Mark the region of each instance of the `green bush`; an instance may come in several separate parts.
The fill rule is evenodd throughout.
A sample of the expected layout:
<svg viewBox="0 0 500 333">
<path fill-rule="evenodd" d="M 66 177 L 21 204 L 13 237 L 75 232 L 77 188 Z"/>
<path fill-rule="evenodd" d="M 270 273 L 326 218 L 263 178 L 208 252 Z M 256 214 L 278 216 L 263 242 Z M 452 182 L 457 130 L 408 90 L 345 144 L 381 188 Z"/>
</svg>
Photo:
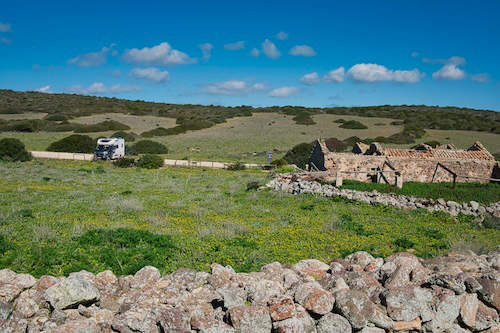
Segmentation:
<svg viewBox="0 0 500 333">
<path fill-rule="evenodd" d="M 124 158 L 120 158 L 113 162 L 113 165 L 117 167 L 124 168 L 126 168 L 134 166 L 135 162 L 135 159 L 131 158 L 127 158 L 123 157 Z"/>
<path fill-rule="evenodd" d="M 162 127 L 157 127 L 157 128 L 141 133 L 142 138 L 143 137 L 148 137 L 146 138 L 157 136 L 165 136 L 170 135 L 171 132 L 167 129 Z"/>
<path fill-rule="evenodd" d="M 351 136 L 351 137 L 344 139 L 343 142 L 348 146 L 354 146 L 357 142 L 361 142 L 363 140 L 356 136 Z"/>
<path fill-rule="evenodd" d="M 291 119 L 293 120 L 297 123 L 295 124 L 306 125 L 312 125 L 316 124 L 309 113 L 307 112 L 301 112 Z"/>
<path fill-rule="evenodd" d="M 368 127 L 360 122 L 355 120 L 348 120 L 350 121 L 345 121 L 343 124 L 339 126 L 340 128 L 351 129 L 367 129 Z"/>
<path fill-rule="evenodd" d="M 238 162 L 231 164 L 230 163 L 227 167 L 227 170 L 235 171 L 240 170 L 245 170 L 246 168 L 245 164 L 242 163 L 238 161 Z"/>
<path fill-rule="evenodd" d="M 341 123 L 341 124 L 346 122 L 346 120 L 342 118 L 340 118 L 335 120 L 332 122 L 337 123 Z"/>
<path fill-rule="evenodd" d="M 43 118 L 44 120 L 51 121 L 65 121 L 70 119 L 67 115 L 61 114 L 49 114 Z"/>
<path fill-rule="evenodd" d="M 431 146 L 433 148 L 435 148 L 441 145 L 441 143 L 439 141 L 433 140 L 431 141 L 424 142 L 424 144 Z"/>
<path fill-rule="evenodd" d="M 120 137 L 124 139 L 125 139 L 126 142 L 134 142 L 135 140 L 135 136 L 129 133 L 123 131 L 119 131 L 112 134 L 111 137 Z"/>
<path fill-rule="evenodd" d="M 20 140 L 13 138 L 5 138 L 0 140 L 0 160 L 9 161 L 18 161 L 22 162 L 32 160 L 32 154 L 26 150 L 24 144 Z"/>
<path fill-rule="evenodd" d="M 152 169 L 157 169 L 163 166 L 164 164 L 164 160 L 161 156 L 152 154 L 146 154 L 141 157 L 137 162 L 137 166 L 141 168 Z"/>
<path fill-rule="evenodd" d="M 108 131 L 129 130 L 130 128 L 129 126 L 113 120 L 108 120 L 94 124 L 84 125 L 79 126 L 79 128 L 75 129 L 76 134 L 77 133 L 102 132 Z"/>
<path fill-rule="evenodd" d="M 93 153 L 94 149 L 96 146 L 96 140 L 86 135 L 81 135 L 75 134 L 64 138 L 49 145 L 47 149 L 49 151 L 60 152 L 83 153 Z"/>
<path fill-rule="evenodd" d="M 288 163 L 284 158 L 280 158 L 282 159 L 277 159 L 272 161 L 271 164 L 275 166 L 277 167 L 275 168 L 280 168 L 289 164 Z"/>
<path fill-rule="evenodd" d="M 289 164 L 294 164 L 300 168 L 304 169 L 306 164 L 307 164 L 310 156 L 313 149 L 313 143 L 302 143 L 295 146 L 285 154 L 284 158 Z"/>
<path fill-rule="evenodd" d="M 338 138 L 329 138 L 325 140 L 325 143 L 328 149 L 333 152 L 341 152 L 346 150 L 347 146 L 347 144 L 342 141 L 337 139 Z"/>
<path fill-rule="evenodd" d="M 168 152 L 168 148 L 164 145 L 158 142 L 150 140 L 142 140 L 135 143 L 132 147 L 133 151 L 134 151 L 139 154 L 167 154 Z"/>
<path fill-rule="evenodd" d="M 260 182 L 256 181 L 250 181 L 252 182 L 248 182 L 246 187 L 246 191 L 257 190 L 258 190 L 260 186 Z"/>
</svg>

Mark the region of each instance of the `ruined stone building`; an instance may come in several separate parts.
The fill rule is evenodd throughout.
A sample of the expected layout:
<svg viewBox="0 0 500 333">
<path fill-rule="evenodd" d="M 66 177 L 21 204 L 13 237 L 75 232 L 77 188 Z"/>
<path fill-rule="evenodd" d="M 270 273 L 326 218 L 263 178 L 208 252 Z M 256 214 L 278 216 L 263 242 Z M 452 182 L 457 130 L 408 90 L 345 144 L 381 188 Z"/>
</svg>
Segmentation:
<svg viewBox="0 0 500 333">
<path fill-rule="evenodd" d="M 481 143 L 477 142 L 465 150 L 456 149 L 453 145 L 449 144 L 434 148 L 424 144 L 417 145 L 414 149 L 390 148 L 384 147 L 378 143 L 373 143 L 369 146 L 362 143 L 355 144 L 351 152 L 333 152 L 329 150 L 324 140 L 317 140 L 309 160 L 309 170 L 329 171 L 332 176 L 341 175 L 345 179 L 350 179 L 368 182 L 373 181 L 380 181 L 381 173 L 384 181 L 391 183 L 395 180 L 396 174 L 400 174 L 405 181 L 428 182 L 451 182 L 455 176 L 456 182 L 487 182 L 489 178 L 500 179 L 500 168 L 493 155 L 487 151 Z"/>
</svg>

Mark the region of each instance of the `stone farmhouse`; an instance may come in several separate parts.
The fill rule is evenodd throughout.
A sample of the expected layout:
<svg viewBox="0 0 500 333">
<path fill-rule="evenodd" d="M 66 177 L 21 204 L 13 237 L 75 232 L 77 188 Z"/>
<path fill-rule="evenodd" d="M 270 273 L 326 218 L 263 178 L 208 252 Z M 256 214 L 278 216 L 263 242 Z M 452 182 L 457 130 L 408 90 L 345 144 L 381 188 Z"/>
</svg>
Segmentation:
<svg viewBox="0 0 500 333">
<path fill-rule="evenodd" d="M 350 179 L 367 182 L 383 182 L 396 184 L 400 181 L 433 182 L 488 182 L 491 178 L 500 179 L 500 168 L 493 155 L 487 151 L 480 142 L 475 142 L 472 146 L 465 150 L 456 149 L 453 145 L 449 144 L 434 148 L 421 143 L 412 149 L 393 148 L 385 147 L 378 143 L 373 143 L 369 146 L 362 143 L 355 144 L 351 152 L 333 152 L 329 150 L 324 140 L 320 139 L 316 141 L 308 163 L 309 171 L 328 171 L 331 177 Z"/>
</svg>

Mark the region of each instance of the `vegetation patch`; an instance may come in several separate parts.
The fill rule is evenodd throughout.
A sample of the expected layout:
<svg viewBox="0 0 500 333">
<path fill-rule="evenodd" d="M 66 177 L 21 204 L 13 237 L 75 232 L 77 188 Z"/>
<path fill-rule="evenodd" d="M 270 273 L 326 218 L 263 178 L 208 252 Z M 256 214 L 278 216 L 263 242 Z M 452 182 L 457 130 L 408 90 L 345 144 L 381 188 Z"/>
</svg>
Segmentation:
<svg viewBox="0 0 500 333">
<path fill-rule="evenodd" d="M 23 162 L 28 161 L 32 159 L 31 153 L 26 150 L 24 144 L 20 140 L 13 138 L 5 138 L 0 140 L 0 160 L 5 161 L 18 161 Z"/>
<path fill-rule="evenodd" d="M 284 159 L 290 164 L 294 164 L 300 168 L 305 170 L 305 168 L 313 149 L 313 143 L 302 143 L 295 146 L 285 154 Z"/>
<path fill-rule="evenodd" d="M 96 146 L 96 140 L 86 135 L 74 134 L 52 143 L 47 149 L 49 151 L 60 152 L 83 153 L 93 153 Z"/>
<path fill-rule="evenodd" d="M 343 122 L 339 127 L 341 128 L 350 129 L 367 129 L 368 127 L 360 122 L 356 120 L 351 120 Z"/>
<path fill-rule="evenodd" d="M 135 141 L 135 137 L 133 134 L 122 131 L 119 131 L 112 134 L 111 137 L 120 137 L 124 139 L 125 139 L 126 142 L 133 142 Z"/>
<path fill-rule="evenodd" d="M 113 120 L 105 120 L 107 121 L 100 122 L 96 124 L 80 125 L 74 130 L 77 134 L 78 133 L 103 132 L 108 131 L 129 130 L 131 128 L 129 126 Z"/>
<path fill-rule="evenodd" d="M 164 145 L 158 142 L 150 140 L 140 140 L 132 146 L 132 150 L 137 153 L 140 154 L 167 154 L 168 152 L 168 148 Z"/>
<path fill-rule="evenodd" d="M 122 157 L 124 158 L 120 158 L 113 162 L 113 165 L 117 167 L 124 168 L 126 168 L 131 167 L 135 165 L 135 160 L 134 158 L 130 158 Z"/>
<path fill-rule="evenodd" d="M 136 165 L 141 168 L 152 169 L 157 169 L 163 166 L 164 164 L 164 160 L 162 156 L 151 154 L 147 154 L 140 157 L 136 164 Z"/>
</svg>

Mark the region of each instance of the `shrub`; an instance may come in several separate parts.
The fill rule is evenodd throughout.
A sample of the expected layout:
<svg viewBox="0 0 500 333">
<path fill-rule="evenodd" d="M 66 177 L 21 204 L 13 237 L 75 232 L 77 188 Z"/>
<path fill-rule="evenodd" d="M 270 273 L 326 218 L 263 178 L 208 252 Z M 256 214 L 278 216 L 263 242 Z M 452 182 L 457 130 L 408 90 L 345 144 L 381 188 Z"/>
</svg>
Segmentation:
<svg viewBox="0 0 500 333">
<path fill-rule="evenodd" d="M 348 138 L 343 140 L 344 143 L 348 146 L 354 146 L 357 142 L 361 142 L 361 139 L 359 137 L 355 136 L 352 136 Z"/>
<path fill-rule="evenodd" d="M 136 153 L 143 154 L 167 154 L 168 152 L 168 148 L 164 145 L 158 142 L 150 140 L 142 140 L 135 143 L 132 147 L 132 148 Z"/>
<path fill-rule="evenodd" d="M 94 149 L 96 145 L 96 140 L 86 135 L 81 135 L 75 134 L 64 138 L 49 145 L 47 149 L 48 151 L 61 152 L 84 153 L 93 153 Z"/>
<path fill-rule="evenodd" d="M 123 157 L 123 158 L 118 159 L 115 161 L 113 163 L 114 166 L 122 168 L 126 168 L 134 166 L 135 162 L 135 159 L 131 158 L 127 158 Z"/>
<path fill-rule="evenodd" d="M 32 159 L 31 153 L 26 150 L 24 144 L 20 140 L 13 138 L 5 138 L 0 140 L 0 160 L 9 161 L 22 161 L 20 162 L 28 161 Z"/>
<path fill-rule="evenodd" d="M 135 136 L 130 133 L 128 133 L 123 131 L 119 131 L 112 134 L 111 137 L 120 137 L 124 139 L 125 139 L 126 142 L 131 142 L 135 141 Z"/>
<path fill-rule="evenodd" d="M 431 146 L 433 148 L 435 148 L 441 145 L 441 143 L 439 141 L 433 140 L 431 141 L 424 142 L 424 144 Z"/>
<path fill-rule="evenodd" d="M 360 122 L 355 120 L 348 120 L 350 121 L 345 121 L 343 124 L 339 126 L 340 128 L 351 129 L 367 129 L 368 127 Z"/>
<path fill-rule="evenodd" d="M 49 114 L 43 118 L 44 120 L 51 121 L 64 121 L 69 120 L 69 117 L 67 115 L 61 114 Z"/>
<path fill-rule="evenodd" d="M 113 120 L 108 120 L 94 124 L 87 125 L 83 125 L 76 129 L 75 130 L 76 133 L 102 132 L 108 131 L 129 130 L 130 128 L 129 126 Z"/>
<path fill-rule="evenodd" d="M 291 119 L 297 123 L 295 124 L 306 125 L 312 125 L 316 124 L 308 112 L 301 112 Z"/>
<path fill-rule="evenodd" d="M 336 120 L 332 121 L 335 123 L 345 123 L 346 121 L 346 120 L 341 118 Z"/>
<path fill-rule="evenodd" d="M 306 164 L 307 164 L 313 148 L 313 143 L 302 143 L 295 146 L 285 154 L 284 158 L 288 163 L 297 165 L 300 168 L 304 169 Z"/>
<path fill-rule="evenodd" d="M 345 151 L 347 147 L 346 143 L 336 138 L 329 138 L 325 140 L 325 143 L 328 149 L 333 152 L 338 152 Z"/>
<path fill-rule="evenodd" d="M 231 164 L 230 163 L 227 167 L 227 170 L 235 171 L 238 170 L 245 170 L 246 168 L 245 164 L 242 163 L 238 161 L 238 162 Z"/>
<path fill-rule="evenodd" d="M 157 169 L 163 166 L 164 162 L 164 160 L 161 156 L 152 154 L 147 154 L 143 156 L 137 161 L 137 166 L 141 168 L 152 169 Z"/>
<path fill-rule="evenodd" d="M 246 187 L 246 191 L 256 190 L 260 187 L 260 183 L 257 181 L 250 181 L 252 182 L 248 182 Z"/>
<path fill-rule="evenodd" d="M 157 128 L 141 133 L 141 136 L 144 137 L 165 136 L 170 135 L 170 131 L 168 129 L 161 127 L 157 127 Z"/>
<path fill-rule="evenodd" d="M 276 168 L 280 168 L 289 164 L 288 163 L 284 158 L 280 158 L 282 159 L 277 159 L 271 162 L 272 165 L 276 166 Z"/>
</svg>

